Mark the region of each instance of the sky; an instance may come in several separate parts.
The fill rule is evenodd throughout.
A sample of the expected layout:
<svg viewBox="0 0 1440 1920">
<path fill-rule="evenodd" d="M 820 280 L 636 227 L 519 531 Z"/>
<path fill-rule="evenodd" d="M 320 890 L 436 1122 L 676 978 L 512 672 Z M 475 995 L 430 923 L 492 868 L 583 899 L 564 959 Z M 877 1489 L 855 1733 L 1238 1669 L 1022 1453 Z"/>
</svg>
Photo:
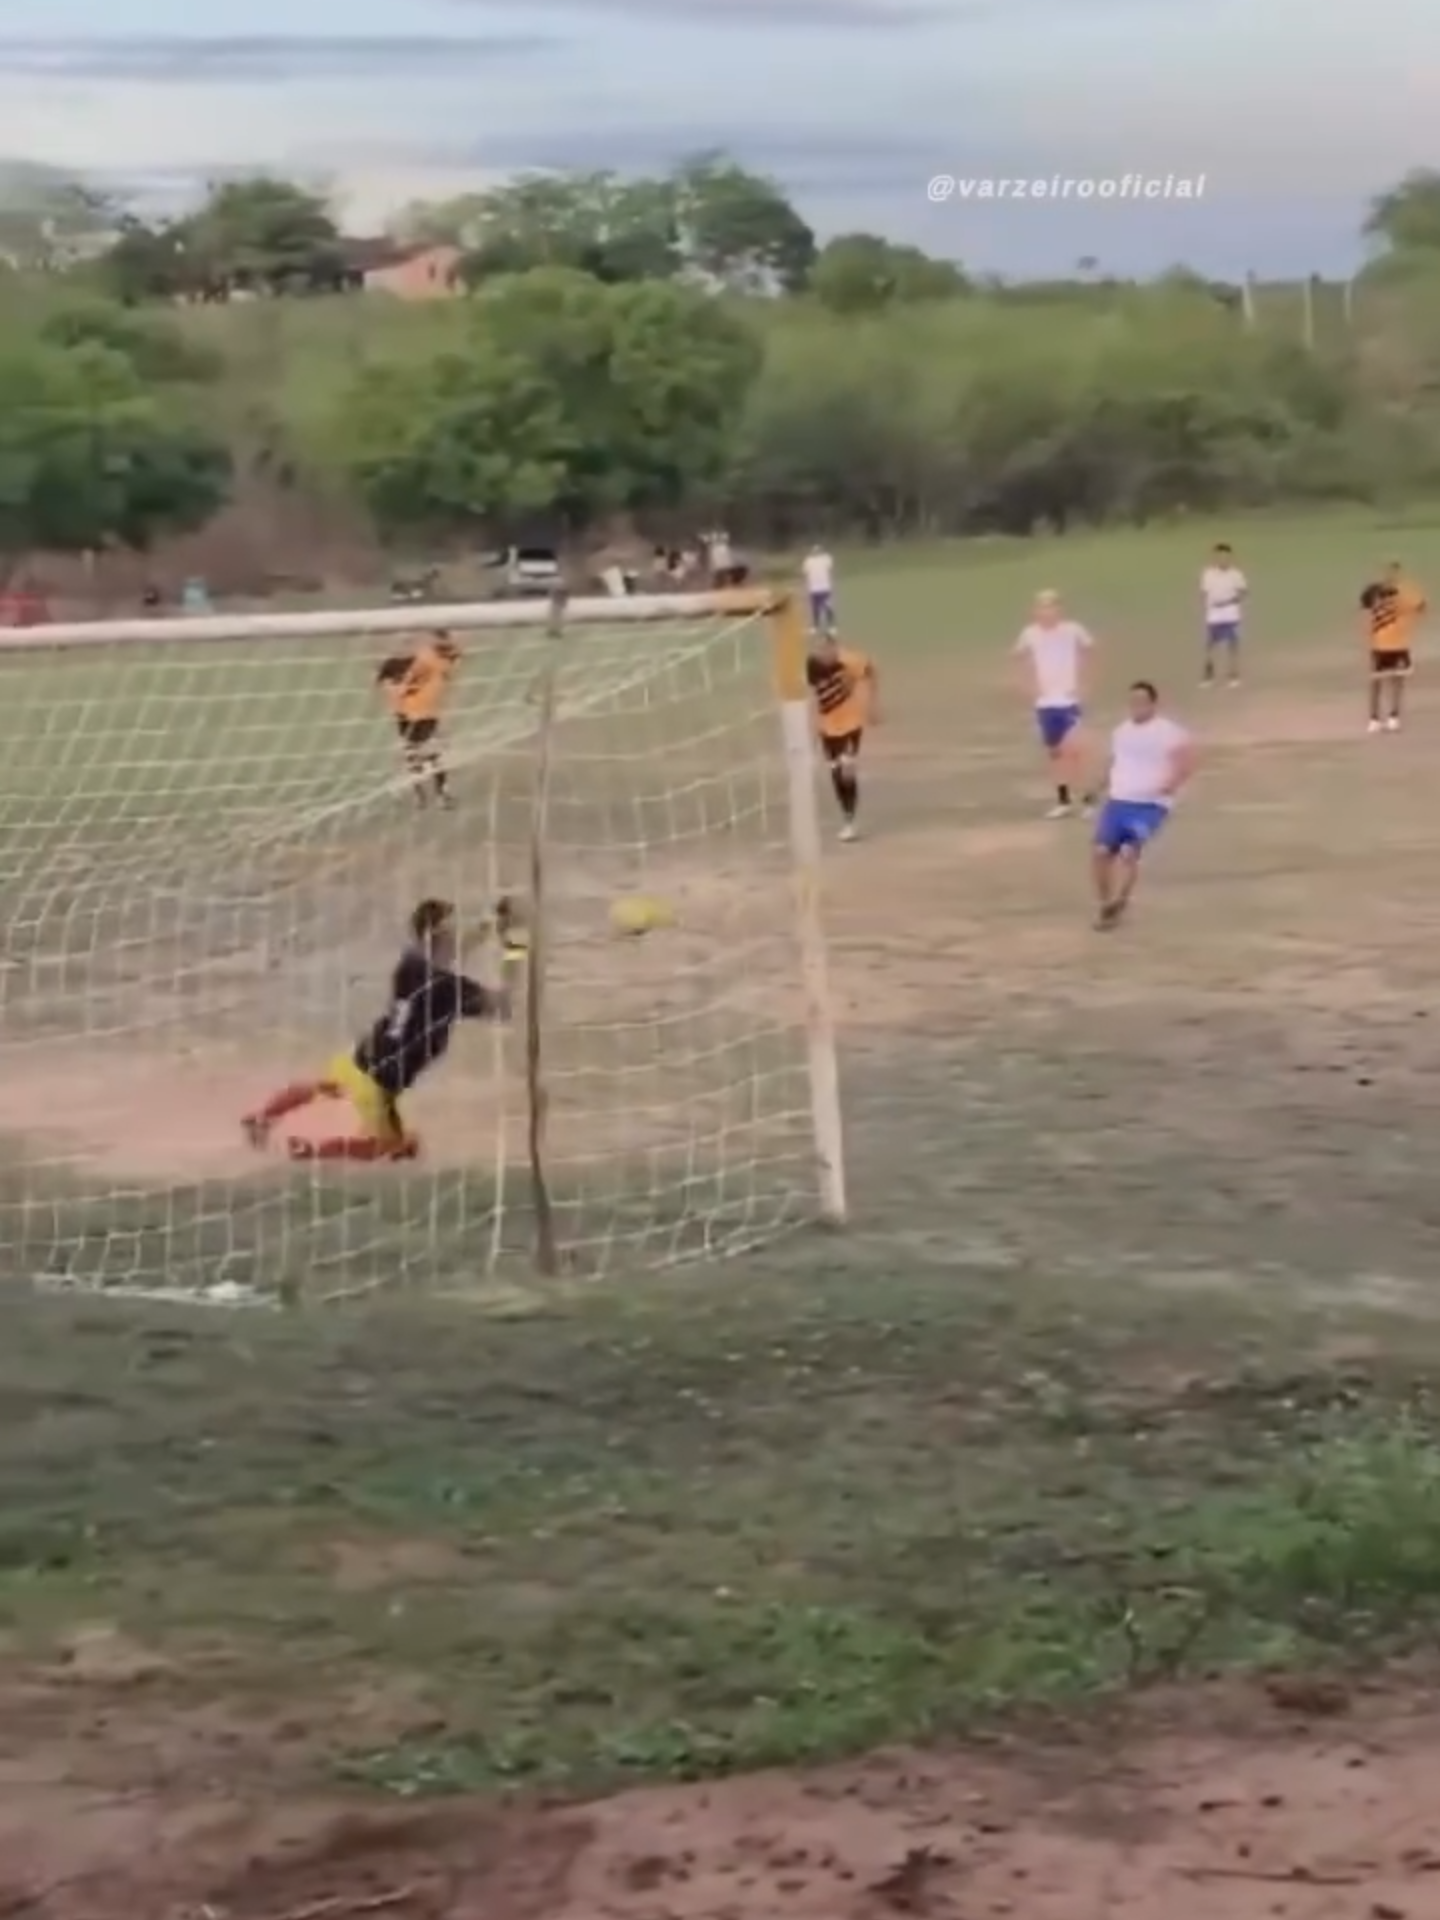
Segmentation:
<svg viewBox="0 0 1440 1920">
<path fill-rule="evenodd" d="M 1360 257 L 1358 234 L 1369 196 L 1437 156 L 1433 127 L 1440 123 L 1440 8 L 1435 0 L 1370 0 L 1364 8 L 1280 0 L 204 0 L 0 0 L 0 161 L 40 161 L 168 200 L 236 171 L 287 172 L 331 188 L 352 232 L 372 231 L 402 203 L 488 185 L 518 171 L 571 166 L 654 172 L 699 149 L 719 148 L 779 181 L 821 235 L 862 228 L 919 244 L 978 271 L 1020 276 L 1069 271 L 1080 258 L 1124 274 L 1186 264 L 1219 276 L 1347 271 Z M 1199 181 L 1189 199 L 928 199 L 930 177 L 1073 178 L 1129 174 Z"/>
</svg>

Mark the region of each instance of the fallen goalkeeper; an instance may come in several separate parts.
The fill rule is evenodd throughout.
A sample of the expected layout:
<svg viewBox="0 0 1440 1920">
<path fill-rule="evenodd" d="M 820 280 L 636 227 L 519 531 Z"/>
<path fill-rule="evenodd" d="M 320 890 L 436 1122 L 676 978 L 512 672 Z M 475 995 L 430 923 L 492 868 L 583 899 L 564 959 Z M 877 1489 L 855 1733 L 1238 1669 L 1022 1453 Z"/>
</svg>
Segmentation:
<svg viewBox="0 0 1440 1920">
<path fill-rule="evenodd" d="M 390 1006 L 349 1052 L 334 1056 L 319 1079 L 290 1084 L 241 1122 L 249 1145 L 263 1151 L 270 1146 L 277 1123 L 320 1100 L 347 1100 L 359 1124 L 358 1133 L 311 1140 L 287 1135 L 284 1148 L 291 1160 L 364 1162 L 412 1160 L 421 1144 L 404 1126 L 398 1101 L 448 1050 L 455 1026 L 462 1020 L 509 1020 L 511 1007 L 509 990 L 488 988 L 456 970 L 458 939 L 454 904 L 435 898 L 421 901 L 410 917 L 410 942 L 392 974 Z M 485 931 L 497 937 L 506 966 L 523 958 L 526 942 L 512 902 L 501 898 Z"/>
</svg>

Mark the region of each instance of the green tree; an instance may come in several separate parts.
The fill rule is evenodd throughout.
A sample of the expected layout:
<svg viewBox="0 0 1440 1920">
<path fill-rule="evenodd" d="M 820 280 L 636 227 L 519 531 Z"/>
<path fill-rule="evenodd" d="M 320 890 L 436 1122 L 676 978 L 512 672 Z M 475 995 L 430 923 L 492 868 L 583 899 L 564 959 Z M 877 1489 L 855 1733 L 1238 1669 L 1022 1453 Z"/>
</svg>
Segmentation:
<svg viewBox="0 0 1440 1920">
<path fill-rule="evenodd" d="M 673 177 L 679 231 L 687 260 L 695 268 L 730 288 L 752 291 L 780 290 L 791 294 L 803 290 L 818 252 L 814 233 L 775 181 L 751 172 L 721 153 L 704 153 L 684 163 Z"/>
<path fill-rule="evenodd" d="M 0 563 L 8 570 L 35 548 L 77 552 L 117 545 L 143 551 L 161 537 L 203 524 L 225 500 L 229 482 L 229 462 L 224 447 L 146 388 L 130 360 L 90 341 L 67 348 L 32 339 L 0 350 Z"/>
<path fill-rule="evenodd" d="M 67 270 L 99 254 L 118 226 L 122 214 L 111 197 L 81 179 L 59 170 L 26 163 L 0 163 L 0 259 L 22 273 L 50 273 Z"/>
<path fill-rule="evenodd" d="M 469 248 L 464 274 L 472 284 L 545 267 L 569 268 L 610 283 L 671 277 L 684 265 L 677 228 L 675 191 L 664 180 L 626 179 L 606 171 L 575 175 L 529 175 L 483 196 L 471 196 L 453 206 L 449 227 Z M 439 223 L 432 212 L 431 231 Z"/>
<path fill-rule="evenodd" d="M 469 192 L 437 200 L 420 200 L 409 203 L 387 223 L 387 232 L 398 244 L 409 247 L 452 246 L 468 252 L 484 243 L 489 230 L 492 194 L 485 192 Z"/>
<path fill-rule="evenodd" d="M 563 511 L 572 520 L 617 509 L 682 503 L 686 494 L 712 482 L 723 470 L 748 385 L 759 363 L 759 348 L 753 332 L 728 307 L 698 288 L 668 281 L 605 286 L 581 271 L 556 269 L 501 282 L 480 294 L 476 315 L 489 337 L 529 359 L 554 394 L 573 439 Z"/>
<path fill-rule="evenodd" d="M 466 277 L 473 283 L 543 267 L 571 268 L 611 284 L 673 278 L 688 267 L 732 289 L 797 292 L 804 284 L 817 252 L 814 234 L 777 185 L 716 153 L 691 159 L 669 176 L 626 178 L 610 172 L 529 175 L 486 194 L 410 211 L 405 220 L 410 234 L 449 239 L 467 247 Z"/>
<path fill-rule="evenodd" d="M 838 314 L 874 313 L 890 306 L 957 297 L 969 288 L 965 275 L 954 263 L 936 259 L 913 246 L 899 245 L 876 235 L 856 232 L 835 237 L 820 250 L 808 277 L 808 291 L 824 306 Z"/>
<path fill-rule="evenodd" d="M 196 266 L 187 250 L 187 223 L 180 221 L 151 224 L 130 215 L 121 221 L 114 239 L 101 255 L 98 263 L 100 284 L 107 293 L 125 305 L 174 300 L 199 289 Z"/>
<path fill-rule="evenodd" d="M 94 344 L 129 362 L 139 380 L 149 386 L 198 385 L 217 378 L 222 366 L 219 355 L 162 318 L 139 315 L 126 308 L 96 300 L 63 305 L 46 314 L 38 328 L 40 340 L 65 350 Z"/>
<path fill-rule="evenodd" d="M 265 176 L 223 183 L 213 188 L 201 208 L 180 225 L 177 240 L 187 264 L 187 279 L 192 286 L 222 295 L 237 292 L 283 293 L 333 291 L 343 283 L 345 266 L 341 237 L 324 197 L 286 180 Z"/>
<path fill-rule="evenodd" d="M 1365 237 L 1389 254 L 1440 253 L 1440 169 L 1423 168 L 1412 170 L 1398 183 L 1375 197 L 1371 204 L 1364 228 Z"/>
<path fill-rule="evenodd" d="M 432 358 L 394 357 L 366 367 L 337 403 L 331 441 L 376 518 L 386 528 L 504 530 L 543 513 L 557 525 L 580 525 L 611 510 L 681 506 L 717 487 L 730 468 L 733 436 L 760 350 L 753 330 L 702 290 L 666 281 L 609 286 L 579 270 L 560 267 L 509 277 L 482 289 L 463 315 L 464 338 Z"/>
<path fill-rule="evenodd" d="M 440 535 L 505 530 L 550 509 L 563 493 L 573 446 L 554 393 L 532 365 L 476 335 L 462 352 L 448 351 L 428 361 L 400 361 L 371 368 L 345 398 L 333 444 L 360 497 L 383 533 Z"/>
<path fill-rule="evenodd" d="M 636 511 L 659 506 L 673 510 L 709 499 L 731 471 L 745 400 L 762 361 L 758 335 L 726 306 L 687 284 L 651 282 L 616 287 L 609 297 L 610 327 L 609 377 L 619 402 L 614 447 L 624 506 Z"/>
</svg>

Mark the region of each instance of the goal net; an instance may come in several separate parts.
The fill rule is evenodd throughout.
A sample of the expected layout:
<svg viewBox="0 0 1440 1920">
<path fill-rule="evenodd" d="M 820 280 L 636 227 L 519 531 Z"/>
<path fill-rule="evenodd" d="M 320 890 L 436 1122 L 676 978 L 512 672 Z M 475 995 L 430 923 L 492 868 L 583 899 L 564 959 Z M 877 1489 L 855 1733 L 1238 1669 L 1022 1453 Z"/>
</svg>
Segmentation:
<svg viewBox="0 0 1440 1920">
<path fill-rule="evenodd" d="M 109 623 L 17 633 L 0 645 L 0 871 L 6 915 L 0 980 L 0 1273 L 43 1284 L 229 1297 L 338 1297 L 399 1284 L 462 1290 L 521 1262 L 579 1275 L 652 1269 L 750 1248 L 807 1219 L 844 1212 L 839 1126 L 816 889 L 818 834 L 797 618 L 784 601 L 734 594 Z M 324 1074 L 384 1012 L 414 904 L 432 895 L 456 902 L 461 923 L 482 923 L 506 893 L 534 924 L 532 950 L 518 968 L 476 936 L 459 962 L 484 982 L 522 974 L 509 1024 L 462 1023 L 450 1051 L 401 1101 L 420 1156 L 404 1166 L 291 1159 L 290 1140 L 354 1130 L 343 1100 L 318 1100 L 256 1150 L 240 1125 L 278 1086 Z M 433 744 L 448 778 L 445 807 L 430 792 L 431 760 L 405 757 L 377 670 L 442 621 L 460 652 Z"/>
</svg>

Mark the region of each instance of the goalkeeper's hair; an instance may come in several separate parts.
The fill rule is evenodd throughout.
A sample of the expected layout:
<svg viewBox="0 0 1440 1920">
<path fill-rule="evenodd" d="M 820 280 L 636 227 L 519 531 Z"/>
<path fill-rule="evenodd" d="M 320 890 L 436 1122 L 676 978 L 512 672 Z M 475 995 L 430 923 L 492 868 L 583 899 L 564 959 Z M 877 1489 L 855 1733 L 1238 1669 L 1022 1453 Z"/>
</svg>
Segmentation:
<svg viewBox="0 0 1440 1920">
<path fill-rule="evenodd" d="M 413 656 L 398 654 L 387 657 L 382 661 L 376 671 L 375 680 L 377 685 L 392 684 L 404 678 L 413 664 Z"/>
<path fill-rule="evenodd" d="M 455 919 L 455 908 L 452 902 L 436 897 L 427 897 L 414 908 L 410 917 L 411 932 L 417 941 L 425 943 L 449 930 Z"/>
</svg>

